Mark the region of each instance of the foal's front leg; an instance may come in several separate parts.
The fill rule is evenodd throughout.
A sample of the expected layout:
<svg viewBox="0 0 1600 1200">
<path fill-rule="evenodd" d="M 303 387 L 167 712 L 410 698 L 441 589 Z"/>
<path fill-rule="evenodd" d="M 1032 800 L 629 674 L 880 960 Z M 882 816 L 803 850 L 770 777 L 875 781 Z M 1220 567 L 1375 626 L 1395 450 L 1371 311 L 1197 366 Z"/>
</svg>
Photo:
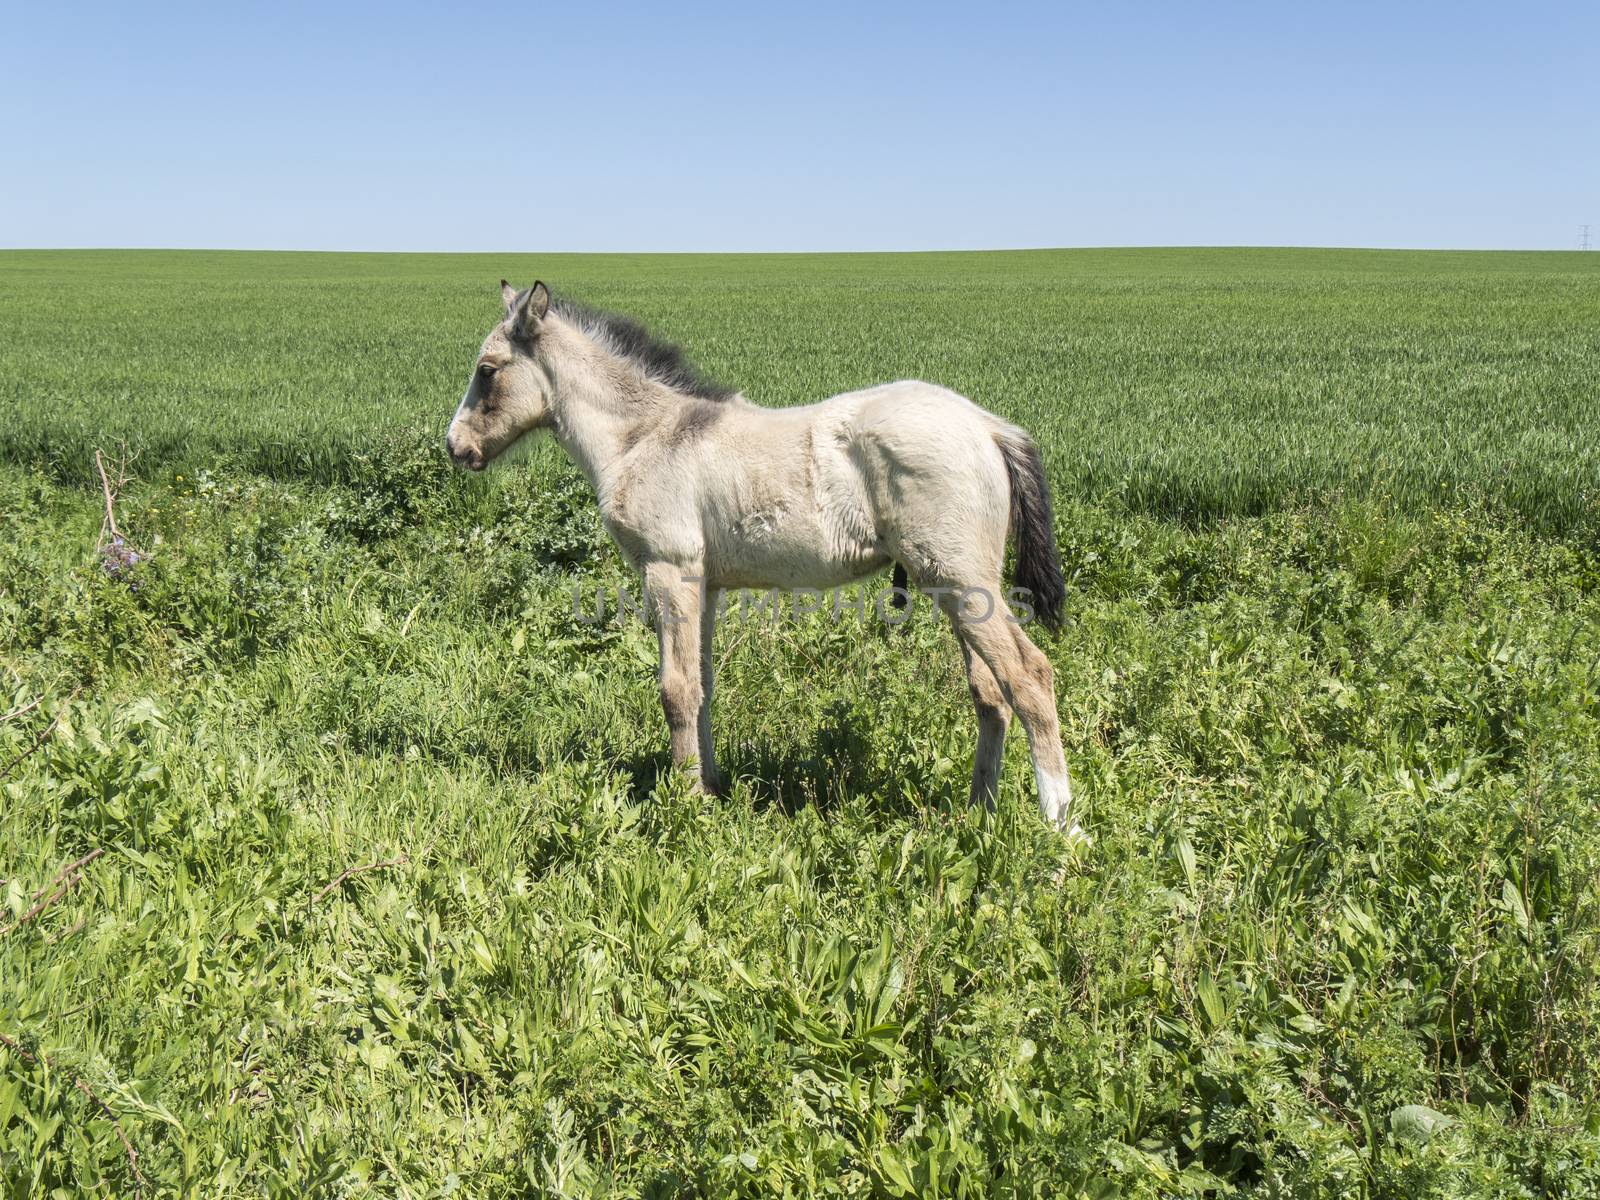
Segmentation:
<svg viewBox="0 0 1600 1200">
<path fill-rule="evenodd" d="M 714 781 L 708 777 L 709 756 L 702 757 L 700 734 L 700 715 L 706 695 L 702 680 L 701 645 L 702 611 L 705 597 L 699 571 L 663 562 L 646 566 L 645 577 L 657 627 L 660 656 L 659 678 L 661 701 L 670 732 L 672 763 L 679 768 L 697 762 L 696 779 L 701 789 L 709 789 Z"/>
</svg>

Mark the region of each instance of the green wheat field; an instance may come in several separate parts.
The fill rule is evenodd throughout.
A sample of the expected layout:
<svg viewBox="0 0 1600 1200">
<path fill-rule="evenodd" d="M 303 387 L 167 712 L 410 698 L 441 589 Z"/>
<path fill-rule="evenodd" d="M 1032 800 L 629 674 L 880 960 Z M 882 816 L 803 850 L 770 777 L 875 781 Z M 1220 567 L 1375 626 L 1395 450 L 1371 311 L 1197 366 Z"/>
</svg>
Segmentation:
<svg viewBox="0 0 1600 1200">
<path fill-rule="evenodd" d="M 811 256 L 457 256 L 0 251 L 0 1188 L 6 1196 L 384 1197 L 507 1196 L 1594 1197 L 1600 1177 L 1600 255 L 1220 249 Z M 1063 632 L 1044 634 L 1089 848 L 1072 848 L 1038 820 L 1021 731 L 1013 730 L 997 811 L 965 805 L 975 727 L 956 644 L 925 603 L 904 627 L 820 618 L 728 624 L 719 634 L 716 742 L 733 791 L 702 799 L 669 771 L 648 629 L 577 619 L 573 596 L 630 584 L 581 478 L 547 442 L 476 478 L 449 469 L 442 434 L 498 305 L 502 275 L 638 315 L 756 402 L 785 406 L 899 376 L 945 383 L 1034 431 L 1046 455 L 1069 594 Z M 140 564 L 107 570 L 95 449 L 131 462 L 115 515 Z"/>
</svg>

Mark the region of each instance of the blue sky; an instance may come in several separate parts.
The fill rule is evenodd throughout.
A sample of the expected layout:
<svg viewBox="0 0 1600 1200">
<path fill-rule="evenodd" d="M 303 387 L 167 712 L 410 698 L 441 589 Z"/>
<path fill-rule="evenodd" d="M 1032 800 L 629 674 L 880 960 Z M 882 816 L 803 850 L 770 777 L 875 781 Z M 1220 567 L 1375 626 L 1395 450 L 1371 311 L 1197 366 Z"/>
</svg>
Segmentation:
<svg viewBox="0 0 1600 1200">
<path fill-rule="evenodd" d="M 53 4 L 9 4 L 0 38 L 0 246 L 165 246 L 500 251 L 917 249 L 1045 246 L 1270 244 L 1571 249 L 1585 220 L 1600 226 L 1600 9 L 1583 4 L 1292 3 L 637 5 L 501 3 L 497 5 Z"/>
</svg>

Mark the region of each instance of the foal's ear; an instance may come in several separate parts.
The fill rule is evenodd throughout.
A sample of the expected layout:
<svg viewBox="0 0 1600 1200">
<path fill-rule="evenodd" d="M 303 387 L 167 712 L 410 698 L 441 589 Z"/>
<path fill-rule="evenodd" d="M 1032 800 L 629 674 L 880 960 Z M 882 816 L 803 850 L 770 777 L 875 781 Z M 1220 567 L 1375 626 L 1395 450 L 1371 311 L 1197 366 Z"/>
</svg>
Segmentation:
<svg viewBox="0 0 1600 1200">
<path fill-rule="evenodd" d="M 536 281 L 530 290 L 525 305 L 526 318 L 533 320 L 542 320 L 548 312 L 551 300 L 550 292 L 544 283 L 540 281 Z"/>
<path fill-rule="evenodd" d="M 506 312 L 506 317 L 513 320 L 516 327 L 522 328 L 542 320 L 548 312 L 551 301 L 550 292 L 544 283 L 537 282 L 525 292 L 519 293 L 508 281 L 501 279 L 501 292 Z"/>
<path fill-rule="evenodd" d="M 536 327 L 543 319 L 549 310 L 551 299 L 548 288 L 541 282 L 537 282 L 522 295 L 520 301 L 514 303 L 510 314 L 513 326 L 513 333 L 522 336 L 534 336 L 537 331 Z"/>
</svg>

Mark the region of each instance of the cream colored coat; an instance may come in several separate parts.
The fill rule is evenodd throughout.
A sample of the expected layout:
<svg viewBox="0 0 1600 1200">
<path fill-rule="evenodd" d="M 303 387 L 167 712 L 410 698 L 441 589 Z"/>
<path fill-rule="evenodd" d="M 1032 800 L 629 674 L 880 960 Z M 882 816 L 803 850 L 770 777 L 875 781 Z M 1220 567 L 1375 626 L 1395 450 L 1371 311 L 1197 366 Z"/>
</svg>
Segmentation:
<svg viewBox="0 0 1600 1200">
<path fill-rule="evenodd" d="M 1020 625 L 1007 618 L 1000 573 L 1020 487 L 1041 492 L 1046 526 L 1049 509 L 1038 457 L 1026 433 L 944 387 L 916 381 L 888 383 L 801 407 L 768 410 L 735 395 L 707 399 L 667 359 L 665 368 L 591 313 L 554 306 L 542 283 L 520 293 L 503 284 L 505 318 L 488 334 L 446 440 L 457 463 L 480 470 L 522 436 L 548 428 L 593 485 L 603 521 L 629 562 L 642 572 L 654 608 L 661 652 L 660 688 L 676 764 L 694 764 L 701 786 L 718 788 L 710 724 L 715 593 L 728 588 L 832 587 L 900 562 L 920 588 L 947 590 L 938 597 L 960 640 L 980 725 L 971 792 L 974 801 L 993 802 L 1008 719 L 1015 710 L 1028 734 L 1042 814 L 1057 828 L 1074 833 L 1050 664 Z M 1045 528 L 1033 542 L 1054 562 L 1053 535 Z"/>
</svg>

